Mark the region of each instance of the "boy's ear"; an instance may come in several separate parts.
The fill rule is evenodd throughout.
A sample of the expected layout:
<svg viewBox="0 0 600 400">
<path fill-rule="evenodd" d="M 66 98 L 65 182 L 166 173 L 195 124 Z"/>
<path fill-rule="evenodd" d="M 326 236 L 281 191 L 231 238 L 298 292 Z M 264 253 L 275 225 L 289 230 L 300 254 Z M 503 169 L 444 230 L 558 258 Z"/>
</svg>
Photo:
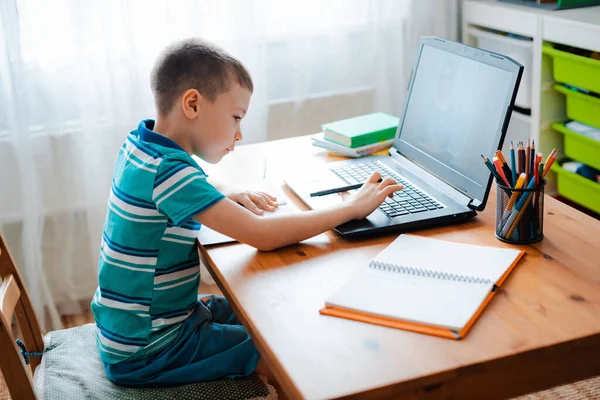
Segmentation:
<svg viewBox="0 0 600 400">
<path fill-rule="evenodd" d="M 189 89 L 183 94 L 181 102 L 183 112 L 188 119 L 194 119 L 198 115 L 200 104 L 201 94 L 195 89 Z"/>
</svg>

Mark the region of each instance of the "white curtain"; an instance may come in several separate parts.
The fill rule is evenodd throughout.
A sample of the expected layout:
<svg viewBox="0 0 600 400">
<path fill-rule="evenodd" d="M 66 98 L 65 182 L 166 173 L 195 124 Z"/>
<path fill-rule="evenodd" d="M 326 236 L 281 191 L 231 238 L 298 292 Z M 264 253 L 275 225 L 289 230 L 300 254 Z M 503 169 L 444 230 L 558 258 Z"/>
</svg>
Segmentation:
<svg viewBox="0 0 600 400">
<path fill-rule="evenodd" d="M 148 75 L 158 51 L 175 39 L 196 36 L 213 41 L 243 61 L 251 72 L 255 85 L 248 116 L 243 125 L 246 144 L 276 137 L 313 133 L 320 124 L 359 112 L 384 111 L 398 115 L 420 35 L 435 35 L 452 39 L 457 37 L 457 0 L 368 0 L 326 1 L 240 0 L 236 1 L 160 0 L 1 0 L 0 13 L 0 223 L 19 266 L 44 327 L 54 329 L 60 327 L 60 314 L 78 313 L 86 306 L 96 286 L 98 249 L 114 161 L 120 144 L 141 119 L 155 116 Z"/>
</svg>

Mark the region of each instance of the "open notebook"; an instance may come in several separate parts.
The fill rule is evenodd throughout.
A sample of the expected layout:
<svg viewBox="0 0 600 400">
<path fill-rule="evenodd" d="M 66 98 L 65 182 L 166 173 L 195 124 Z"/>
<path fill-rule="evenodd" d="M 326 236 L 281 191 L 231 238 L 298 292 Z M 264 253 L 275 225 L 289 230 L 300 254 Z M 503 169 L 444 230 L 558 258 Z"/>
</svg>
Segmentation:
<svg viewBox="0 0 600 400">
<path fill-rule="evenodd" d="M 326 301 L 326 305 L 321 314 L 334 316 L 455 339 L 460 339 L 464 337 L 496 291 L 523 255 L 525 251 L 464 244 L 408 235 L 401 235 L 382 251 L 349 282 Z"/>
</svg>

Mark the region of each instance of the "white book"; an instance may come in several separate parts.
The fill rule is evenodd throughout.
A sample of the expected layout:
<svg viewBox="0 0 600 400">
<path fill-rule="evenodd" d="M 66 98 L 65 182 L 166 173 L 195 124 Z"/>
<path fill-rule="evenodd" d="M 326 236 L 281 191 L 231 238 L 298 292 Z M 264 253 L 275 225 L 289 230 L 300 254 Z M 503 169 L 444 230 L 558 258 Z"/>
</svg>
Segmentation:
<svg viewBox="0 0 600 400">
<path fill-rule="evenodd" d="M 522 250 L 471 245 L 445 241 L 410 235 L 401 235 L 360 270 L 358 274 L 327 300 L 322 314 L 335 316 L 457 339 L 464 337 L 477 317 L 524 253 Z"/>
</svg>

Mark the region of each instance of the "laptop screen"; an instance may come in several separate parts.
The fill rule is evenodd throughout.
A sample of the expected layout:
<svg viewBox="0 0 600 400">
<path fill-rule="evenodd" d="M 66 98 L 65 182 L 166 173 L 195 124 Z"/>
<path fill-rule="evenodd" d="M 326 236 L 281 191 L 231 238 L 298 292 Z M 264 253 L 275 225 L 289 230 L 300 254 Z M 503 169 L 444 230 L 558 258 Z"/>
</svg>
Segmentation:
<svg viewBox="0 0 600 400">
<path fill-rule="evenodd" d="M 423 42 L 407 97 L 403 119 L 398 128 L 395 147 L 402 154 L 449 183 L 479 200 L 483 200 L 489 183 L 490 175 L 481 158 L 481 154 L 490 157 L 499 148 L 504 124 L 511 102 L 518 75 L 518 64 L 510 70 L 506 70 L 506 59 L 455 43 L 450 43 L 451 49 L 438 48 L 437 43 Z"/>
</svg>

